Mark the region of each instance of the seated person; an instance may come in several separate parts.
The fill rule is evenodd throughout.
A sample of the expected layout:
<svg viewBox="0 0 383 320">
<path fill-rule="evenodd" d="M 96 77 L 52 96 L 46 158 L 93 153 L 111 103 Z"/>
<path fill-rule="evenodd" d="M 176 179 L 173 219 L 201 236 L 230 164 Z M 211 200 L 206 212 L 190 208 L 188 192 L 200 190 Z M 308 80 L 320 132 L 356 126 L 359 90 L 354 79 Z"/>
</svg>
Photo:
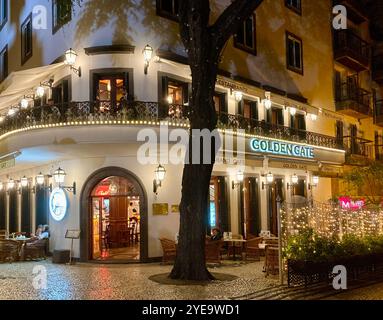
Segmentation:
<svg viewBox="0 0 383 320">
<path fill-rule="evenodd" d="M 46 224 L 43 228 L 43 230 L 39 237 L 38 236 L 39 240 L 45 239 L 49 239 L 50 237 L 49 226 L 47 225 Z"/>
<path fill-rule="evenodd" d="M 38 226 L 34 235 L 35 237 L 39 237 L 43 231 L 43 225 L 38 225 Z"/>
<path fill-rule="evenodd" d="M 222 239 L 222 234 L 220 230 L 221 229 L 215 228 L 213 229 L 212 230 L 212 236 L 210 238 L 211 241 L 218 241 Z"/>
</svg>

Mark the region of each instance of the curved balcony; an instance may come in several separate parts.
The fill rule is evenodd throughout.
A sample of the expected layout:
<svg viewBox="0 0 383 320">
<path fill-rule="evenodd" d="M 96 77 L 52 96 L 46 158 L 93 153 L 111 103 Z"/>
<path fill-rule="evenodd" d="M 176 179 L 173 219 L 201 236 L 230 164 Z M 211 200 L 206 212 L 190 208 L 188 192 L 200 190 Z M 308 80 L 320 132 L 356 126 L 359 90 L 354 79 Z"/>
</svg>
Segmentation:
<svg viewBox="0 0 383 320">
<path fill-rule="evenodd" d="M 88 102 L 72 102 L 64 104 L 54 104 L 35 107 L 24 110 L 19 110 L 16 114 L 4 117 L 0 125 L 0 137 L 12 132 L 19 130 L 36 129 L 65 126 L 88 125 L 150 125 L 157 126 L 166 121 L 170 126 L 189 127 L 189 122 L 188 117 L 189 115 L 188 106 L 162 104 L 155 102 L 146 102 L 134 101 L 125 105 L 99 101 L 95 102 Z M 334 137 L 297 129 L 271 124 L 253 119 L 246 118 L 242 116 L 222 113 L 218 115 L 218 129 L 245 130 L 246 133 L 255 135 L 296 142 L 336 149 L 343 149 L 343 144 Z"/>
</svg>

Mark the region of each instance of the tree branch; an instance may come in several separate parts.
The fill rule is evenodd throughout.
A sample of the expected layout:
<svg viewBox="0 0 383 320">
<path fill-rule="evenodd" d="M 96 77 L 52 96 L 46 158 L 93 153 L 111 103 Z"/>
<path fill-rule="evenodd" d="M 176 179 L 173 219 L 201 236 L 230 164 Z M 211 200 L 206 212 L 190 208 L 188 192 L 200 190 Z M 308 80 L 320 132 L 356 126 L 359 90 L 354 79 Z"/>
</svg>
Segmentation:
<svg viewBox="0 0 383 320">
<path fill-rule="evenodd" d="M 224 11 L 219 17 L 215 23 L 211 26 L 210 30 L 210 34 L 214 42 L 215 40 L 216 47 L 219 51 L 220 54 L 225 44 L 229 39 L 236 31 L 245 20 L 251 16 L 251 15 L 256 9 L 264 0 L 234 0 Z"/>
</svg>

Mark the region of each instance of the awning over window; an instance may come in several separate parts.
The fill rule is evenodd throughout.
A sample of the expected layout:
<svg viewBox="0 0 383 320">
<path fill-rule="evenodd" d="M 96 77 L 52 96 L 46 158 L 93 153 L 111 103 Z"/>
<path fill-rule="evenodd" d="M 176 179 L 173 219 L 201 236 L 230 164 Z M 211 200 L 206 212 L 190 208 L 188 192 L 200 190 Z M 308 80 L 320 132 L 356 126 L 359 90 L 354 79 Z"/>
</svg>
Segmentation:
<svg viewBox="0 0 383 320">
<path fill-rule="evenodd" d="M 31 91 L 40 85 L 40 83 L 50 79 L 55 73 L 66 66 L 64 63 L 59 63 L 46 66 L 30 69 L 14 72 L 10 74 L 7 78 L 0 86 L 0 111 L 5 110 L 19 103 L 19 102 L 24 96 L 31 93 Z"/>
</svg>

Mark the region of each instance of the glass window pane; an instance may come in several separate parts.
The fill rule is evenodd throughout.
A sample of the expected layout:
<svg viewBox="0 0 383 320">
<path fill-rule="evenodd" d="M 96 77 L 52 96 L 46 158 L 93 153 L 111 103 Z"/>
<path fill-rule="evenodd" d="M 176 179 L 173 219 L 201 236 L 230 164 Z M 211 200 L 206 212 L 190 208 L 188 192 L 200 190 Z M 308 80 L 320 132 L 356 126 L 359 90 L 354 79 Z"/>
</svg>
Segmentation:
<svg viewBox="0 0 383 320">
<path fill-rule="evenodd" d="M 252 49 L 254 48 L 254 23 L 253 18 L 248 18 L 245 23 L 246 37 L 246 46 Z"/>
</svg>

